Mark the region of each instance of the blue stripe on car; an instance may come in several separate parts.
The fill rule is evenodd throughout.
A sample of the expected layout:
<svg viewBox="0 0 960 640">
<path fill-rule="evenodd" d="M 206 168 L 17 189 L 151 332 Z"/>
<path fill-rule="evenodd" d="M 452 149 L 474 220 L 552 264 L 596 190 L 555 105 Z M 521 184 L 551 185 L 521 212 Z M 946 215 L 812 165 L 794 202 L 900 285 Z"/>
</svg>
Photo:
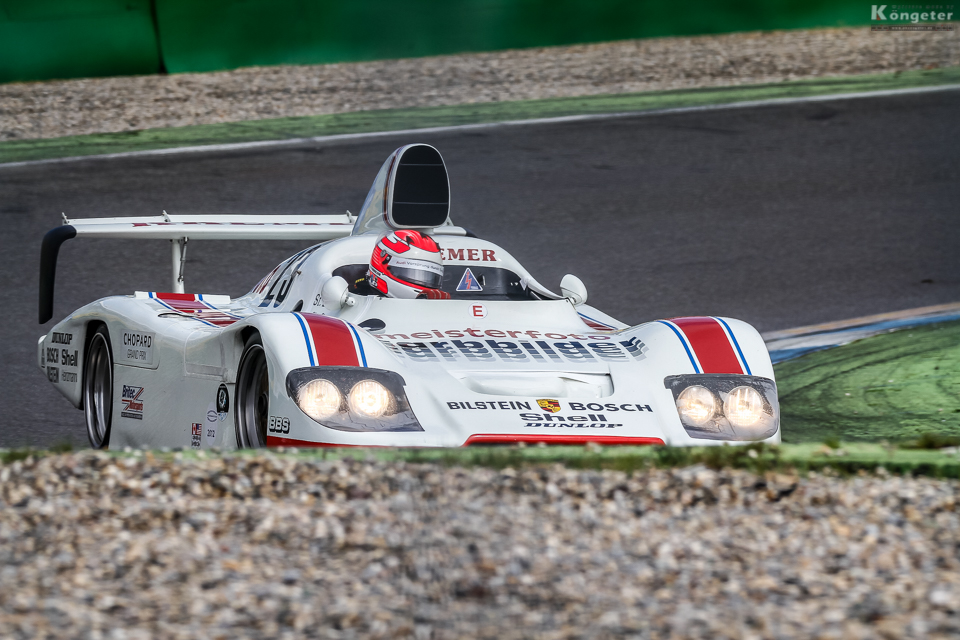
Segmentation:
<svg viewBox="0 0 960 640">
<path fill-rule="evenodd" d="M 311 347 L 310 343 L 310 339 L 307 330 L 307 328 L 302 317 L 298 314 L 295 313 L 294 315 L 298 321 L 301 327 L 305 341 L 310 363 L 311 366 L 315 366 L 315 361 Z"/>
<path fill-rule="evenodd" d="M 611 329 L 616 329 L 613 326 L 603 322 L 590 317 L 585 314 L 578 312 L 579 315 L 584 318 L 596 323 L 607 327 Z"/>
<path fill-rule="evenodd" d="M 685 339 L 676 327 L 667 321 L 659 320 L 658 322 L 667 326 L 673 331 L 681 342 L 687 354 L 694 369 L 695 373 L 701 373 L 701 371 L 695 360 Z"/>
<path fill-rule="evenodd" d="M 732 330 L 724 320 L 718 317 L 714 317 L 714 319 L 721 323 L 725 328 L 730 337 L 743 364 L 747 375 L 752 375 L 751 371 L 739 344 Z"/>
<path fill-rule="evenodd" d="M 362 363 L 363 367 L 367 367 L 367 362 L 365 357 L 365 353 L 358 333 L 354 327 L 351 324 L 347 323 L 347 325 L 353 333 L 356 339 L 357 345 L 359 349 Z"/>
</svg>

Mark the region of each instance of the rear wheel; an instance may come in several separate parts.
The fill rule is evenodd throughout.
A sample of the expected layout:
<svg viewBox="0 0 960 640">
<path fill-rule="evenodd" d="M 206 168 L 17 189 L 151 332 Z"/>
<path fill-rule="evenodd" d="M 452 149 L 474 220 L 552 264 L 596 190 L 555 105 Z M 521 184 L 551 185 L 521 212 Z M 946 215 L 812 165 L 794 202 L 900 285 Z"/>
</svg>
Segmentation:
<svg viewBox="0 0 960 640">
<path fill-rule="evenodd" d="M 259 335 L 252 335 L 247 341 L 239 364 L 236 391 L 236 431 L 238 448 L 261 448 L 266 446 L 267 423 L 269 414 L 269 374 L 265 350 Z"/>
<path fill-rule="evenodd" d="M 112 352 L 107 328 L 101 324 L 93 334 L 87 347 L 83 377 L 83 398 L 86 426 L 91 448 L 100 449 L 108 448 L 112 416 L 113 372 Z"/>
</svg>

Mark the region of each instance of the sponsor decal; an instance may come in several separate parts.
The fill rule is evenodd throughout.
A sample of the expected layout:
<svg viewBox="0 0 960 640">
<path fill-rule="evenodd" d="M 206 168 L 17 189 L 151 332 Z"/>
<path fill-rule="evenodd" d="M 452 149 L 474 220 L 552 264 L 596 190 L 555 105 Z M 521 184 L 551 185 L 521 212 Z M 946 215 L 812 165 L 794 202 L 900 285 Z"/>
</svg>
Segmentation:
<svg viewBox="0 0 960 640">
<path fill-rule="evenodd" d="M 654 412 L 649 404 L 623 403 L 608 403 L 604 404 L 598 403 L 585 403 L 569 402 L 570 409 L 574 411 L 607 411 L 614 412 L 618 411 L 637 412 Z"/>
<path fill-rule="evenodd" d="M 122 335 L 122 348 L 120 354 L 121 358 L 125 364 L 131 364 L 143 366 L 149 366 L 153 365 L 154 359 L 154 346 L 155 334 L 142 332 L 130 331 L 124 331 Z"/>
<path fill-rule="evenodd" d="M 473 317 L 482 318 L 486 317 L 487 311 L 484 305 L 480 304 L 476 304 L 471 306 L 471 314 Z"/>
<path fill-rule="evenodd" d="M 443 272 L 443 268 L 441 265 L 425 260 L 413 259 L 398 257 L 390 260 L 389 267 L 401 267 L 425 270 L 438 275 L 442 276 Z"/>
<path fill-rule="evenodd" d="M 397 356 L 408 358 L 416 362 L 463 361 L 470 363 L 484 362 L 531 363 L 545 363 L 624 362 L 644 359 L 647 346 L 636 337 L 615 341 L 609 336 L 577 336 L 581 340 L 563 340 L 567 335 L 550 333 L 545 335 L 551 340 L 526 339 L 526 335 L 542 336 L 540 332 L 532 331 L 528 332 L 466 329 L 462 331 L 446 331 L 447 336 L 463 336 L 465 331 L 471 337 L 485 338 L 490 337 L 521 336 L 521 339 L 507 340 L 486 339 L 482 340 L 448 340 L 428 339 L 447 337 L 439 331 L 404 334 L 382 334 L 374 336 L 389 350 Z"/>
<path fill-rule="evenodd" d="M 216 409 L 220 421 L 224 421 L 226 418 L 229 411 L 229 395 L 228 390 L 225 384 L 221 384 L 218 390 L 216 400 Z"/>
<path fill-rule="evenodd" d="M 543 409 L 552 413 L 556 413 L 561 410 L 561 406 L 559 401 L 554 399 L 538 399 L 537 404 Z"/>
<path fill-rule="evenodd" d="M 71 383 L 76 383 L 78 379 L 78 374 L 75 372 L 62 371 L 61 376 L 61 381 Z"/>
<path fill-rule="evenodd" d="M 51 344 L 71 345 L 73 337 L 71 333 L 53 332 L 51 339 Z"/>
<path fill-rule="evenodd" d="M 411 338 L 419 339 L 434 338 L 460 338 L 469 337 L 480 338 L 484 337 L 520 339 L 537 339 L 564 340 L 568 339 L 585 340 L 601 340 L 608 341 L 616 337 L 609 335 L 595 335 L 552 333 L 545 333 L 534 330 L 521 331 L 513 330 L 501 330 L 493 329 L 483 330 L 472 328 L 456 329 L 442 331 L 435 329 L 405 334 L 385 334 L 380 337 L 392 340 L 407 340 Z"/>
<path fill-rule="evenodd" d="M 466 268 L 460 281 L 456 289 L 458 291 L 476 291 L 478 292 L 483 290 L 482 286 L 479 283 L 469 267 Z"/>
<path fill-rule="evenodd" d="M 488 249 L 465 248 L 459 249 L 446 248 L 441 250 L 442 256 L 442 261 L 447 262 L 457 261 L 464 262 L 479 262 L 498 261 L 494 250 Z"/>
<path fill-rule="evenodd" d="M 141 398 L 144 388 L 130 385 L 123 385 L 122 390 L 121 401 L 123 405 L 121 412 L 121 417 L 133 419 L 142 420 L 143 416 L 144 404 Z"/>
<path fill-rule="evenodd" d="M 195 449 L 200 449 L 201 445 L 203 429 L 203 423 L 191 423 L 191 447 Z"/>
<path fill-rule="evenodd" d="M 207 410 L 206 419 L 203 431 L 207 446 L 214 446 L 218 443 L 216 441 L 217 435 L 217 427 L 220 420 L 215 403 L 210 403 Z"/>
<path fill-rule="evenodd" d="M 71 351 L 67 349 L 61 349 L 61 355 L 60 364 L 63 366 L 76 367 L 78 364 L 78 351 L 76 350 Z"/>
<path fill-rule="evenodd" d="M 518 410 L 523 409 L 527 410 L 531 409 L 530 403 L 521 401 L 483 401 L 479 402 L 447 402 L 448 409 L 455 410 L 463 409 L 466 410 Z"/>
<path fill-rule="evenodd" d="M 535 413 L 522 413 L 518 415 L 524 422 L 524 428 L 540 428 L 544 427 L 563 428 L 572 428 L 609 429 L 623 427 L 623 423 L 610 423 L 604 414 L 595 414 L 560 416 L 550 413 L 539 414 Z"/>
<path fill-rule="evenodd" d="M 56 363 L 59 361 L 60 357 L 59 349 L 55 347 L 46 347 L 45 350 L 45 362 Z"/>
<path fill-rule="evenodd" d="M 57 384 L 59 381 L 59 367 L 47 366 L 47 372 L 48 380 L 53 383 Z"/>
<path fill-rule="evenodd" d="M 268 423 L 268 431 L 272 433 L 281 433 L 286 434 L 290 432 L 290 421 L 288 418 L 275 416 L 270 416 Z"/>
<path fill-rule="evenodd" d="M 605 414 L 612 412 L 653 412 L 651 405 L 635 403 L 589 403 L 562 401 L 554 399 L 536 399 L 537 406 L 548 413 L 537 413 L 529 412 L 531 403 L 524 401 L 498 401 L 446 402 L 448 408 L 452 410 L 528 410 L 517 414 L 524 424 L 524 428 L 538 428 L 542 427 L 559 428 L 575 428 L 610 429 L 624 427 L 623 423 L 610 422 Z M 565 408 L 571 411 L 584 412 L 571 415 L 556 415 Z"/>
</svg>

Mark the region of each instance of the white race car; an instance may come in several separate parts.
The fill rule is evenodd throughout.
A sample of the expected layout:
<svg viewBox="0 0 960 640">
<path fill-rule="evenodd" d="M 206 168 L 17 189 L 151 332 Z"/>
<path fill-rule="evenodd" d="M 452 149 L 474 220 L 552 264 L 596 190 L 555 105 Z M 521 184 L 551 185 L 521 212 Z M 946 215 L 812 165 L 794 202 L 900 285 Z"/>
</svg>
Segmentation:
<svg viewBox="0 0 960 640">
<path fill-rule="evenodd" d="M 76 236 L 167 239 L 173 246 L 173 293 L 142 292 L 104 298 L 79 309 L 38 340 L 38 363 L 44 374 L 73 405 L 84 411 L 91 446 L 210 448 L 352 446 L 441 447 L 519 442 L 694 445 L 780 440 L 778 399 L 770 357 L 757 330 L 742 321 L 717 317 L 673 318 L 630 327 L 588 305 L 585 286 L 573 275 L 563 277 L 559 295 L 542 286 L 504 248 L 478 238 L 450 221 L 448 173 L 437 149 L 416 143 L 398 149 L 383 163 L 358 216 L 186 216 L 69 220 L 44 236 L 41 264 L 40 323 L 51 319 L 57 252 L 63 242 Z M 321 241 L 282 262 L 243 297 L 183 293 L 183 267 L 188 239 L 288 239 Z M 365 275 L 378 237 L 400 228 L 428 234 L 442 247 L 444 300 L 383 298 L 366 285 Z"/>
</svg>

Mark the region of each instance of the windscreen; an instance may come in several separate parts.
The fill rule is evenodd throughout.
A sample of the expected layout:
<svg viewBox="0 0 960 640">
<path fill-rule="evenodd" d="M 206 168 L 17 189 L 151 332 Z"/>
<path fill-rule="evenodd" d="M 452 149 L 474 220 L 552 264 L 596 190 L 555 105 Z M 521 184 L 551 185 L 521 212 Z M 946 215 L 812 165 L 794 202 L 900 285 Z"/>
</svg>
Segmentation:
<svg viewBox="0 0 960 640">
<path fill-rule="evenodd" d="M 352 235 L 359 235 L 370 232 L 381 234 L 386 233 L 389 229 L 383 217 L 385 190 L 386 181 L 396 154 L 391 154 L 383 164 L 372 185 L 361 208 L 360 213 L 352 231 Z"/>
<path fill-rule="evenodd" d="M 537 299 L 522 284 L 521 277 L 512 271 L 501 268 L 445 264 L 441 289 L 450 294 L 452 299 L 473 300 L 524 300 Z"/>
<path fill-rule="evenodd" d="M 467 300 L 536 300 L 545 298 L 523 286 L 519 275 L 507 269 L 492 267 L 482 267 L 445 264 L 441 282 L 433 281 L 431 288 L 438 288 L 450 294 L 452 299 Z M 355 264 L 341 266 L 333 271 L 333 275 L 342 277 L 346 280 L 351 293 L 362 295 L 381 295 L 377 291 L 368 285 L 366 278 L 368 264 Z"/>
</svg>

